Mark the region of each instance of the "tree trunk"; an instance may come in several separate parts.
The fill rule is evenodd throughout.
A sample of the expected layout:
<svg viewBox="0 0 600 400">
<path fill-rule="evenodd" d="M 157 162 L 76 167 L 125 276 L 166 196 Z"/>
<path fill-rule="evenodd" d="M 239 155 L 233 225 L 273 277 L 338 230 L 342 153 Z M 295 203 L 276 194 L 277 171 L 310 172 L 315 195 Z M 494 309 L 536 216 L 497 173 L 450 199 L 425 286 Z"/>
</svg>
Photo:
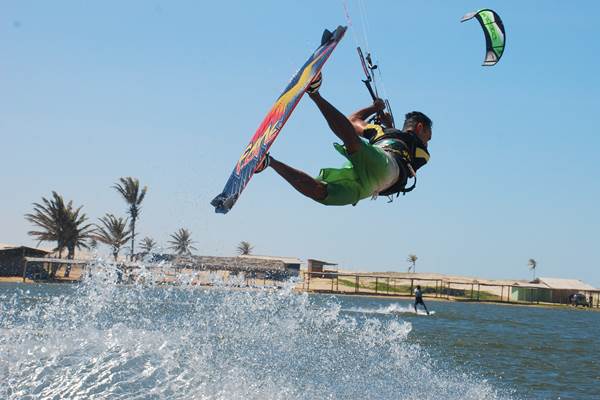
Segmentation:
<svg viewBox="0 0 600 400">
<path fill-rule="evenodd" d="M 131 246 L 131 250 L 130 261 L 132 261 L 133 263 L 134 257 L 134 253 L 135 233 L 135 222 L 136 222 L 135 218 L 132 218 L 131 228 L 132 232 Z"/>
<path fill-rule="evenodd" d="M 70 248 L 69 246 L 68 251 L 67 259 L 72 260 L 74 259 L 75 252 L 75 248 L 74 247 Z M 69 277 L 72 265 L 71 264 L 67 264 L 65 270 L 64 275 L 65 279 Z"/>
<path fill-rule="evenodd" d="M 58 268 L 59 270 L 60 264 L 52 263 L 51 263 L 50 272 L 50 277 L 51 279 L 55 279 Z M 63 248 L 59 248 L 58 258 L 60 259 L 62 258 L 62 254 Z"/>
</svg>

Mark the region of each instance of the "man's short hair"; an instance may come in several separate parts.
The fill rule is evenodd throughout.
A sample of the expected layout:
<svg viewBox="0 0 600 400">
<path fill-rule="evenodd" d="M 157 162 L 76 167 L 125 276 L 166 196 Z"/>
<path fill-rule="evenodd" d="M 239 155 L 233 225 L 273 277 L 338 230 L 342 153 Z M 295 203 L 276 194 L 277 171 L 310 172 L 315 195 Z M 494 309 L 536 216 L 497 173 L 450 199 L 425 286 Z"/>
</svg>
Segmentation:
<svg viewBox="0 0 600 400">
<path fill-rule="evenodd" d="M 417 111 L 413 111 L 406 114 L 404 123 L 403 130 L 411 130 L 415 128 L 418 123 L 422 123 L 423 124 L 430 129 L 432 128 L 432 123 L 431 119 L 421 112 Z"/>
</svg>

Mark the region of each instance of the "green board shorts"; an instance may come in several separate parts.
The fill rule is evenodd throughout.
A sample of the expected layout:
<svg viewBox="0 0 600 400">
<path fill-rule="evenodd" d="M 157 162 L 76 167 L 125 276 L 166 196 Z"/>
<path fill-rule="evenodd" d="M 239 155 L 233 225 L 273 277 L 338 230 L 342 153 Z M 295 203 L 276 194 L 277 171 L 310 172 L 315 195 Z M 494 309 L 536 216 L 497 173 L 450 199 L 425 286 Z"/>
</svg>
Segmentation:
<svg viewBox="0 0 600 400">
<path fill-rule="evenodd" d="M 316 179 L 326 184 L 328 195 L 324 200 L 317 200 L 324 205 L 354 205 L 359 201 L 373 195 L 379 184 L 385 178 L 390 160 L 386 155 L 383 149 L 372 145 L 361 140 L 362 146 L 354 153 L 348 154 L 344 146 L 334 142 L 334 148 L 348 160 L 341 168 L 327 168 L 321 169 L 319 175 Z"/>
</svg>

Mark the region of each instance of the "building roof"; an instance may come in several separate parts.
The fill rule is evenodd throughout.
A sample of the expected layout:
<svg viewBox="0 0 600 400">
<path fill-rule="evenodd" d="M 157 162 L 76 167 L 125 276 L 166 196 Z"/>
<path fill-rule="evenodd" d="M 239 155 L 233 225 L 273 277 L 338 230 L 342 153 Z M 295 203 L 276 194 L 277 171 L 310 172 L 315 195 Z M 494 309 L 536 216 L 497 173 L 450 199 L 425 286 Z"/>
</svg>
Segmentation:
<svg viewBox="0 0 600 400">
<path fill-rule="evenodd" d="M 309 259 L 306 261 L 311 262 L 315 262 L 323 265 L 327 265 L 331 266 L 338 265 L 337 263 L 333 263 L 325 261 L 314 259 Z"/>
<path fill-rule="evenodd" d="M 545 278 L 541 277 L 529 282 L 518 282 L 513 285 L 516 286 L 534 288 L 540 288 L 562 290 L 592 291 L 599 290 L 581 280 L 573 279 L 551 278 Z"/>
<path fill-rule="evenodd" d="M 585 291 L 588 290 L 598 290 L 590 285 L 580 280 L 574 279 L 548 278 L 541 277 L 532 282 L 544 284 L 553 289 L 581 290 Z"/>
<path fill-rule="evenodd" d="M 64 259 L 50 258 L 28 257 L 24 257 L 25 261 L 28 262 L 39 262 L 46 263 L 69 264 L 88 264 L 90 260 L 86 260 Z"/>
<path fill-rule="evenodd" d="M 227 257 L 205 256 L 193 256 L 190 258 L 181 257 L 174 260 L 174 263 L 183 266 L 188 266 L 204 270 L 217 270 L 240 271 L 271 272 L 286 272 L 286 263 L 279 259 L 268 259 L 253 257 Z"/>
<path fill-rule="evenodd" d="M 42 249 L 34 247 L 19 245 L 15 245 L 4 243 L 0 243 L 0 251 L 6 250 L 21 249 L 25 249 L 32 250 L 38 252 L 42 252 L 48 254 L 52 252 L 45 249 Z"/>
<path fill-rule="evenodd" d="M 520 282 L 515 282 L 510 285 L 516 287 L 531 288 L 548 289 L 549 287 L 548 285 L 540 283 L 529 282 L 523 281 L 518 281 Z"/>
<path fill-rule="evenodd" d="M 238 258 L 242 258 L 242 259 L 246 258 L 262 260 L 269 261 L 280 261 L 284 263 L 285 264 L 301 264 L 302 262 L 299 258 L 291 257 L 268 256 L 258 255 L 254 255 L 250 254 L 252 255 L 239 255 Z"/>
</svg>

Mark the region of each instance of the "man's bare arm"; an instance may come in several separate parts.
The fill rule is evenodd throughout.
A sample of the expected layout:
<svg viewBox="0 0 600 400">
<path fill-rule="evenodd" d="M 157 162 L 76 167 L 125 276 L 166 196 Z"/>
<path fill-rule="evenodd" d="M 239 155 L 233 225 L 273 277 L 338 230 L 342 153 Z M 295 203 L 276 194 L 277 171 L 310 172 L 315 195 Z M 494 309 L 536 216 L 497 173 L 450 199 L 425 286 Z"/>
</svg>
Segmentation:
<svg viewBox="0 0 600 400">
<path fill-rule="evenodd" d="M 348 117 L 355 129 L 355 131 L 358 136 L 362 136 L 364 130 L 367 125 L 367 119 L 373 115 L 384 110 L 385 104 L 383 100 L 377 99 L 372 105 L 356 111 Z"/>
</svg>

